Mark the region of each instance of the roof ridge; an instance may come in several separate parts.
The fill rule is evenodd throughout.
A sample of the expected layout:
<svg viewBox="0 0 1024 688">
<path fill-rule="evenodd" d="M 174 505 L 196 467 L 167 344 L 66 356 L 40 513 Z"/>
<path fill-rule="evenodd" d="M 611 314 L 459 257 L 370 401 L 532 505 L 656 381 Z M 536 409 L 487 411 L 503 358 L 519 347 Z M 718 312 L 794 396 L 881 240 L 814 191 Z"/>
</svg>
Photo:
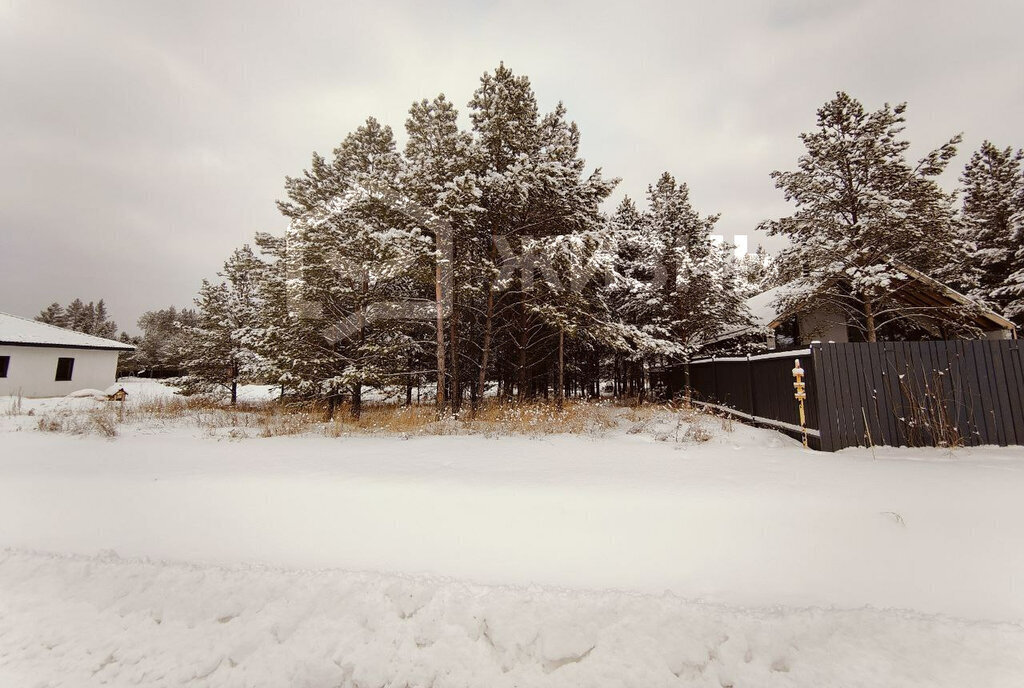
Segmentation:
<svg viewBox="0 0 1024 688">
<path fill-rule="evenodd" d="M 44 326 L 58 331 L 62 333 L 71 333 L 79 336 L 86 337 L 120 346 L 134 347 L 130 344 L 114 339 L 93 334 L 78 331 L 70 328 L 62 327 L 31 318 L 26 317 L 10 313 L 4 311 L 0 311 L 0 316 L 5 316 L 23 321 L 31 324 L 35 326 Z"/>
</svg>

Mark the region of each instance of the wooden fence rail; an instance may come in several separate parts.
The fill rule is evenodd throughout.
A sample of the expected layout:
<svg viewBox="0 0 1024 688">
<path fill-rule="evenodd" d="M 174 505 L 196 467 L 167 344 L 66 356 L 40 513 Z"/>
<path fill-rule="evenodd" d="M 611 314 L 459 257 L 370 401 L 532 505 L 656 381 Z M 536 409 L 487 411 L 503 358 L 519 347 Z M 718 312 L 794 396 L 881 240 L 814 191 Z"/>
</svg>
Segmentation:
<svg viewBox="0 0 1024 688">
<path fill-rule="evenodd" d="M 906 446 L 1024 444 L 1024 348 L 1020 341 L 958 341 L 815 344 L 806 350 L 754 356 L 705 359 L 662 371 L 654 376 L 673 397 L 689 393 L 696 402 L 711 404 L 794 434 L 799 422 L 797 403 L 793 396 L 792 366 L 798 357 L 807 375 L 807 424 L 812 446 L 829 452 L 851 446 L 883 445 Z"/>
</svg>

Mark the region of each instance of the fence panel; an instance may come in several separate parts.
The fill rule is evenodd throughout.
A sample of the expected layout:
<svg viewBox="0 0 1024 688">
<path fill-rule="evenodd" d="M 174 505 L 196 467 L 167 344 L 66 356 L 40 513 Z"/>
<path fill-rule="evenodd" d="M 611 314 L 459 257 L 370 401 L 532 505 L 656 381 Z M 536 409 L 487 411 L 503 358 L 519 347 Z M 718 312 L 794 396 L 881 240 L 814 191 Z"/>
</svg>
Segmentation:
<svg viewBox="0 0 1024 688">
<path fill-rule="evenodd" d="M 806 426 L 813 434 L 817 433 L 819 415 L 817 397 L 819 393 L 813 358 L 808 350 L 758 356 L 698 360 L 688 364 L 691 397 L 696 400 L 721 405 L 768 423 L 795 436 L 800 426 L 799 407 L 794 395 L 794 379 L 792 373 L 795 359 L 800 359 L 805 375 L 807 398 L 805 404 Z"/>
<path fill-rule="evenodd" d="M 799 358 L 807 376 L 806 427 L 812 431 L 816 446 L 828 451 L 870 444 L 904 446 L 1024 444 L 1024 347 L 1018 340 L 996 341 L 967 341 L 843 343 L 816 344 L 807 350 L 741 358 L 704 359 L 688 364 L 691 393 L 696 400 L 723 405 L 791 432 L 799 423 L 798 405 L 793 397 L 793 360 Z"/>
<path fill-rule="evenodd" d="M 1018 341 L 958 341 L 850 343 L 815 345 L 814 354 L 818 375 L 827 377 L 819 387 L 820 429 L 823 449 L 873 444 L 921 446 L 999 444 L 1024 444 L 1024 349 Z"/>
</svg>

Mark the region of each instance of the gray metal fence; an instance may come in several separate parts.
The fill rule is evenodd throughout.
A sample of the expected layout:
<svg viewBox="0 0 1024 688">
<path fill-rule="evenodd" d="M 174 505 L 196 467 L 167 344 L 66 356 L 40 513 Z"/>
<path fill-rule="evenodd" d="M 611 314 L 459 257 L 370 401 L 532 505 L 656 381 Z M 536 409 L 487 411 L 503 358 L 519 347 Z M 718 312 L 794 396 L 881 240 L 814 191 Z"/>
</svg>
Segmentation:
<svg viewBox="0 0 1024 688">
<path fill-rule="evenodd" d="M 798 405 L 793 396 L 792 368 L 797 357 L 806 372 L 807 387 L 806 417 L 811 445 L 829 452 L 851 446 L 883 445 L 906 446 L 1024 444 L 1024 346 L 1018 341 L 958 341 L 813 344 L 809 349 L 755 356 L 702 359 L 659 373 L 661 383 L 676 397 L 689 391 L 694 401 L 726 409 L 742 417 L 795 434 L 799 431 Z"/>
</svg>

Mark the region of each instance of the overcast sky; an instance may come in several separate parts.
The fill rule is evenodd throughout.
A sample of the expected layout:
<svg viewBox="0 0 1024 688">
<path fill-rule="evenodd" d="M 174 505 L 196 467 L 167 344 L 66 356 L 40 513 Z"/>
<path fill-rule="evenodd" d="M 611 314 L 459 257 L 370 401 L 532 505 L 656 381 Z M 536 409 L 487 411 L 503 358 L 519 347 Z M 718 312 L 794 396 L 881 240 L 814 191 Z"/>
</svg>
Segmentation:
<svg viewBox="0 0 1024 688">
<path fill-rule="evenodd" d="M 213 277 L 228 253 L 258 231 L 281 232 L 284 224 L 275 207 L 285 175 L 301 173 L 314 149 L 326 153 L 370 114 L 392 126 L 402 141 L 405 113 L 411 101 L 443 92 L 463 109 L 482 74 L 503 60 L 514 72 L 529 75 L 543 110 L 562 100 L 581 129 L 583 153 L 589 164 L 623 180 L 613 200 L 627 194 L 642 200 L 647 186 L 665 169 L 690 184 L 692 201 L 703 213 L 720 212 L 722 234 L 749 234 L 761 219 L 786 214 L 788 208 L 768 176 L 772 169 L 791 169 L 800 150 L 797 134 L 813 127 L 816 107 L 844 89 L 872 108 L 908 100 L 908 134 L 917 155 L 963 130 L 966 140 L 945 181 L 951 189 L 967 157 L 985 137 L 1004 145 L 1024 146 L 1024 47 L 1024 3 L 790 1 L 734 3 L 597 3 L 551 6 L 518 1 L 438 3 L 95 1 L 0 0 L 0 310 L 30 316 L 52 301 L 105 298 L 119 326 L 133 332 L 143 310 L 190 303 L 203 277 Z"/>
</svg>

